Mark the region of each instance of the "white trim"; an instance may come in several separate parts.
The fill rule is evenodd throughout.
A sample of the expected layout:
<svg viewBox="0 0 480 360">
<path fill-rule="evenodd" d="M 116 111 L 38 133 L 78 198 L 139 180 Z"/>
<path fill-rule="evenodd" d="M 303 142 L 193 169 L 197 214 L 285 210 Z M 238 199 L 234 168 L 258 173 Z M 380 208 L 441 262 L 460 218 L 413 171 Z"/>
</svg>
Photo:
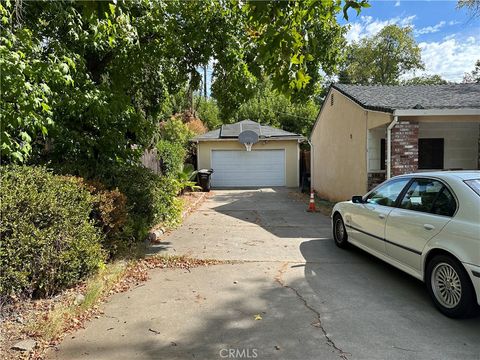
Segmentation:
<svg viewBox="0 0 480 360">
<path fill-rule="evenodd" d="M 395 126 L 398 122 L 398 116 L 394 116 L 394 118 L 392 122 L 388 125 L 387 130 L 387 145 L 386 143 L 387 151 L 387 156 L 386 163 L 387 161 L 386 172 L 386 180 L 390 179 L 391 177 L 391 131 Z"/>
<path fill-rule="evenodd" d="M 200 158 L 199 154 L 200 150 L 200 143 L 199 145 L 197 141 L 196 145 L 197 155 L 196 153 L 197 163 L 197 170 L 201 170 L 199 168 L 200 162 L 199 164 Z"/>
<path fill-rule="evenodd" d="M 296 179 L 296 183 L 298 188 L 300 185 L 300 146 L 299 144 L 301 143 L 297 143 L 297 170 L 296 175 L 297 173 Z"/>
<path fill-rule="evenodd" d="M 415 109 L 395 110 L 393 113 L 394 116 L 457 116 L 480 115 L 480 108 L 465 108 L 461 109 Z"/>
<path fill-rule="evenodd" d="M 293 136 L 286 136 L 284 137 L 279 137 L 263 138 L 259 138 L 259 143 L 265 141 L 289 141 L 298 140 L 296 141 L 301 142 L 305 141 L 305 137 Z M 233 141 L 237 141 L 238 143 L 238 138 L 214 138 L 210 139 L 192 139 L 191 141 L 196 143 L 201 142 L 214 142 Z"/>
<path fill-rule="evenodd" d="M 308 140 L 308 142 L 310 146 L 310 193 L 311 193 L 315 190 L 314 185 L 314 146 L 312 141 L 310 140 Z"/>
</svg>

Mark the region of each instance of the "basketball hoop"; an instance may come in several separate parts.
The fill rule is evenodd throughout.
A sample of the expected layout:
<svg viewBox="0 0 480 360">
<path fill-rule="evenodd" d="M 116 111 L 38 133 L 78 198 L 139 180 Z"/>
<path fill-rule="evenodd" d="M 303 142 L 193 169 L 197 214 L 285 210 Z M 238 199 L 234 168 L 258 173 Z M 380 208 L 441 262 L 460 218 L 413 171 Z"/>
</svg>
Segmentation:
<svg viewBox="0 0 480 360">
<path fill-rule="evenodd" d="M 250 152 L 251 150 L 253 145 L 258 142 L 259 138 L 258 134 L 255 131 L 251 130 L 244 130 L 246 131 L 241 132 L 238 137 L 238 141 L 243 144 L 245 145 L 246 151 Z"/>
</svg>

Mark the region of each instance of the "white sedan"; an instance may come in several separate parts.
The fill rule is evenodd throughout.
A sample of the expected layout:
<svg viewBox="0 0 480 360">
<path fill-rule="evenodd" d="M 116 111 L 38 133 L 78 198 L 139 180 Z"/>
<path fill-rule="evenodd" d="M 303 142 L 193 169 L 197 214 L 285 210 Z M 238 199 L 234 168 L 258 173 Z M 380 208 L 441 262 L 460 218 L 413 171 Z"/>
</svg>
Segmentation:
<svg viewBox="0 0 480 360">
<path fill-rule="evenodd" d="M 407 273 L 425 282 L 429 293 L 438 309 L 448 317 L 464 317 L 476 312 L 480 303 L 480 171 L 451 171 L 422 173 L 397 176 L 385 182 L 363 196 L 354 196 L 351 201 L 337 203 L 332 212 L 333 237 L 338 247 L 345 248 L 351 243 Z"/>
</svg>

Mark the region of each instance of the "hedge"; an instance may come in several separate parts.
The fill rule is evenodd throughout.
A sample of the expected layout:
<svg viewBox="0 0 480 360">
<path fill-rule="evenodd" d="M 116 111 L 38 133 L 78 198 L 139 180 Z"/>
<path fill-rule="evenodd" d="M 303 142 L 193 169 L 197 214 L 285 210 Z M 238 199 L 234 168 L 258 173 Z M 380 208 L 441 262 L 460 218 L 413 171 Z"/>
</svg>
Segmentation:
<svg viewBox="0 0 480 360">
<path fill-rule="evenodd" d="M 94 221 L 91 216 L 94 197 L 79 184 L 78 179 L 54 175 L 43 167 L 9 166 L 1 168 L 0 218 L 0 234 L 1 238 L 0 255 L 0 296 L 4 298 L 13 295 L 39 297 L 53 294 L 76 283 L 103 265 L 105 254 L 101 247 L 102 235 L 101 230 L 94 226 Z"/>
</svg>

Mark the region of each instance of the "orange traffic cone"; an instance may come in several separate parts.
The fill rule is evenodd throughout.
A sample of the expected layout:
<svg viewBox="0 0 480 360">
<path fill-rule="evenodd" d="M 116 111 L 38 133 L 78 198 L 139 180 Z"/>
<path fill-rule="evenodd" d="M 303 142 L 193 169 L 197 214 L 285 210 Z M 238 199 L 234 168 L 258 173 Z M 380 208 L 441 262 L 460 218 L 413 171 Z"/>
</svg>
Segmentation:
<svg viewBox="0 0 480 360">
<path fill-rule="evenodd" d="M 314 193 L 313 190 L 310 194 L 309 206 L 308 207 L 307 211 L 310 212 L 316 212 L 314 197 Z"/>
</svg>

